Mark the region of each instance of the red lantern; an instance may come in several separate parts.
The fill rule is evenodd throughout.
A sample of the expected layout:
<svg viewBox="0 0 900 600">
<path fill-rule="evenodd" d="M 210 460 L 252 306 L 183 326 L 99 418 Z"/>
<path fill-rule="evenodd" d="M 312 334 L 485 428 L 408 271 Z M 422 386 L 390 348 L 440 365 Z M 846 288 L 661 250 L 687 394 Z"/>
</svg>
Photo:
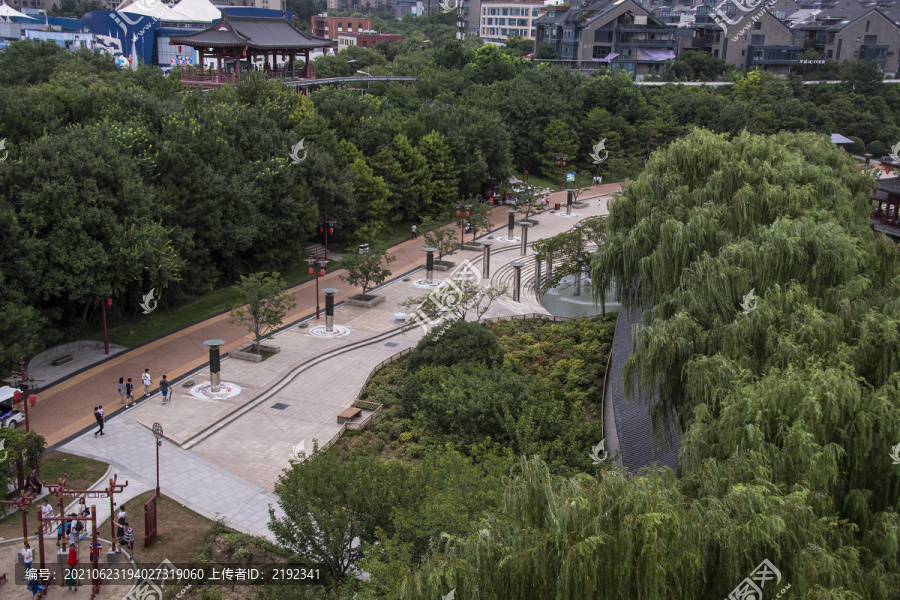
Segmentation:
<svg viewBox="0 0 900 600">
<path fill-rule="evenodd" d="M 562 161 L 557 160 L 557 166 L 560 166 L 560 162 Z"/>
<path fill-rule="evenodd" d="M 333 227 L 330 227 L 329 230 L 329 234 L 333 234 Z"/>
<path fill-rule="evenodd" d="M 324 229 L 321 225 L 318 229 L 319 233 L 323 233 Z"/>
<path fill-rule="evenodd" d="M 31 394 L 29 397 L 29 403 L 31 407 L 34 407 L 36 403 L 36 396 L 35 394 Z"/>
<path fill-rule="evenodd" d="M 461 213 L 460 212 L 458 209 L 456 212 L 456 216 L 459 217 Z"/>
<path fill-rule="evenodd" d="M 466 211 L 466 217 L 469 217 L 470 215 L 469 211 Z"/>
<path fill-rule="evenodd" d="M 106 301 L 106 307 L 109 308 L 111 307 L 112 303 L 112 302 L 111 298 L 107 298 Z"/>
<path fill-rule="evenodd" d="M 177 50 L 179 54 L 182 53 L 182 48 L 181 46 L 177 46 L 178 50 Z"/>
<path fill-rule="evenodd" d="M 309 269 L 309 274 L 310 276 L 314 275 L 314 269 L 315 268 L 311 267 Z"/>
<path fill-rule="evenodd" d="M 320 276 L 324 277 L 326 272 L 324 268 L 320 270 Z"/>
<path fill-rule="evenodd" d="M 886 174 L 890 174 L 891 173 L 890 166 L 886 166 Z"/>
<path fill-rule="evenodd" d="M 566 166 L 566 162 L 565 159 L 562 163 L 563 166 Z"/>
<path fill-rule="evenodd" d="M 13 395 L 14 402 L 17 404 L 21 402 L 22 396 L 21 392 L 18 390 L 16 390 Z"/>
</svg>

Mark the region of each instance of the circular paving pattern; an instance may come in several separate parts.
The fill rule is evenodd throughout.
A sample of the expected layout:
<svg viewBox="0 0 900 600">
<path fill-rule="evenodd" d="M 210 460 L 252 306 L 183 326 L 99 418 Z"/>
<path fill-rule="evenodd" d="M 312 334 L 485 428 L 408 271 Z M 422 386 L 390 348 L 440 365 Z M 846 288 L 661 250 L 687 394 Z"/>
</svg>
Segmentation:
<svg viewBox="0 0 900 600">
<path fill-rule="evenodd" d="M 344 337 L 350 333 L 350 329 L 344 326 L 338 325 L 332 325 L 332 332 L 328 332 L 325 325 L 318 325 L 309 329 L 309 334 L 322 338 L 333 338 Z"/>
<path fill-rule="evenodd" d="M 568 215 L 564 212 L 556 212 L 556 216 L 562 217 L 566 217 L 570 218 L 575 217 L 580 217 L 581 215 L 577 213 L 573 213 L 570 215 Z"/>
<path fill-rule="evenodd" d="M 233 397 L 241 393 L 242 388 L 236 384 L 228 382 L 223 382 L 219 384 L 219 392 L 212 392 L 212 383 L 207 382 L 191 387 L 191 395 L 197 398 L 208 399 L 223 399 Z"/>
<path fill-rule="evenodd" d="M 517 237 L 499 236 L 500 237 L 496 238 L 498 241 L 503 242 L 516 243 L 520 243 L 522 239 Z"/>
<path fill-rule="evenodd" d="M 435 289 L 445 284 L 445 281 L 441 280 L 433 279 L 431 281 L 424 279 L 417 279 L 412 282 L 412 285 L 416 287 L 431 289 Z"/>
</svg>

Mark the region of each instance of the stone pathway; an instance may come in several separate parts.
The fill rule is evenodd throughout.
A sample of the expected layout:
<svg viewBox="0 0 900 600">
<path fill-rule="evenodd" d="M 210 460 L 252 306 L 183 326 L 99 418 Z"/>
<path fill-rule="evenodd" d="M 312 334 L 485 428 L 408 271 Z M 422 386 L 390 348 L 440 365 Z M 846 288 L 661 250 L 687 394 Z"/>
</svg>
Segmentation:
<svg viewBox="0 0 900 600">
<path fill-rule="evenodd" d="M 166 436 L 160 452 L 161 492 L 208 518 L 222 517 L 227 525 L 245 533 L 273 538 L 267 529 L 269 505 L 278 506 L 273 486 L 300 443 L 306 452 L 312 451 L 314 438 L 324 445 L 340 428 L 335 416 L 353 403 L 372 369 L 385 359 L 417 343 L 423 334 L 421 327 L 402 332 L 393 319 L 394 312 L 407 312 L 399 303 L 410 296 L 427 294 L 430 290 L 415 287 L 411 281 L 396 280 L 375 291 L 387 299 L 375 309 L 341 306 L 335 310 L 335 323 L 350 328 L 349 336 L 327 340 L 310 335 L 308 329 L 293 327 L 278 334 L 271 342 L 281 347 L 281 352 L 258 364 L 228 358 L 222 362 L 222 380 L 242 386 L 242 394 L 222 401 L 190 397 L 189 389 L 176 385 L 174 400 L 164 407 L 157 396 L 107 421 L 106 435 L 96 439 L 91 430 L 66 444 L 60 450 L 110 463 L 121 478 L 129 478 L 129 490 L 151 490 L 155 482 L 155 441 L 150 428 L 155 421 L 162 424 Z M 580 218 L 556 218 L 548 212 L 528 235 L 531 241 L 570 229 Z M 517 244 L 494 244 L 491 263 L 492 274 L 523 258 Z M 494 302 L 485 317 L 534 313 L 534 306 L 504 297 Z M 577 211 L 584 217 L 606 213 L 606 198 L 593 200 Z M 468 258 L 480 271 L 481 251 L 457 253 L 452 259 L 459 263 Z M 199 383 L 209 379 L 206 370 L 186 374 Z M 437 272 L 434 276 L 439 280 L 448 274 Z M 170 372 L 170 381 L 182 373 Z"/>
</svg>

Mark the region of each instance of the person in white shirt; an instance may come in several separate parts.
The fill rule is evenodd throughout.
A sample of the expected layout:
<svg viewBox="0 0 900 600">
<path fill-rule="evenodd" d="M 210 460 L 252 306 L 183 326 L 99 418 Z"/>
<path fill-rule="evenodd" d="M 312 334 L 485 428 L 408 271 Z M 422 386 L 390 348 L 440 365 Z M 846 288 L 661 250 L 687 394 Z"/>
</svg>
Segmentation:
<svg viewBox="0 0 900 600">
<path fill-rule="evenodd" d="M 22 579 L 28 579 L 27 571 L 31 568 L 31 566 L 33 559 L 33 551 L 27 541 L 25 541 L 24 546 L 20 553 L 23 557 L 23 561 L 25 566 L 26 574 Z"/>
<path fill-rule="evenodd" d="M 145 369 L 144 373 L 142 375 L 142 381 L 144 385 L 145 389 L 145 396 L 149 396 L 150 392 L 150 387 L 152 383 L 151 377 L 149 373 L 149 369 Z"/>
<path fill-rule="evenodd" d="M 41 513 L 44 519 L 47 519 L 53 517 L 53 509 L 48 500 L 45 499 L 41 507 Z M 53 523 L 50 521 L 46 521 L 44 524 L 44 533 L 51 533 L 53 529 Z"/>
</svg>

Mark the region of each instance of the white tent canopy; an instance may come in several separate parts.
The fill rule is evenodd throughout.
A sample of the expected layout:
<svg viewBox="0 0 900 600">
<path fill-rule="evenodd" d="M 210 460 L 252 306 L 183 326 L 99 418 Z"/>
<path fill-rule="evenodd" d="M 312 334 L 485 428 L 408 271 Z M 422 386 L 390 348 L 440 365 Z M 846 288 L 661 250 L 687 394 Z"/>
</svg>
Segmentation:
<svg viewBox="0 0 900 600">
<path fill-rule="evenodd" d="M 181 0 L 180 2 L 164 13 L 160 18 L 164 21 L 209 23 L 221 19 L 221 11 L 208 0 Z"/>
<path fill-rule="evenodd" d="M 150 16 L 158 16 L 163 13 L 167 9 L 166 5 L 160 2 L 154 2 L 146 0 L 138 0 L 116 10 L 120 12 Z"/>
<path fill-rule="evenodd" d="M 0 17 L 5 17 L 7 20 L 12 17 L 20 17 L 33 18 L 26 15 L 10 7 L 4 3 L 0 1 Z"/>
</svg>

